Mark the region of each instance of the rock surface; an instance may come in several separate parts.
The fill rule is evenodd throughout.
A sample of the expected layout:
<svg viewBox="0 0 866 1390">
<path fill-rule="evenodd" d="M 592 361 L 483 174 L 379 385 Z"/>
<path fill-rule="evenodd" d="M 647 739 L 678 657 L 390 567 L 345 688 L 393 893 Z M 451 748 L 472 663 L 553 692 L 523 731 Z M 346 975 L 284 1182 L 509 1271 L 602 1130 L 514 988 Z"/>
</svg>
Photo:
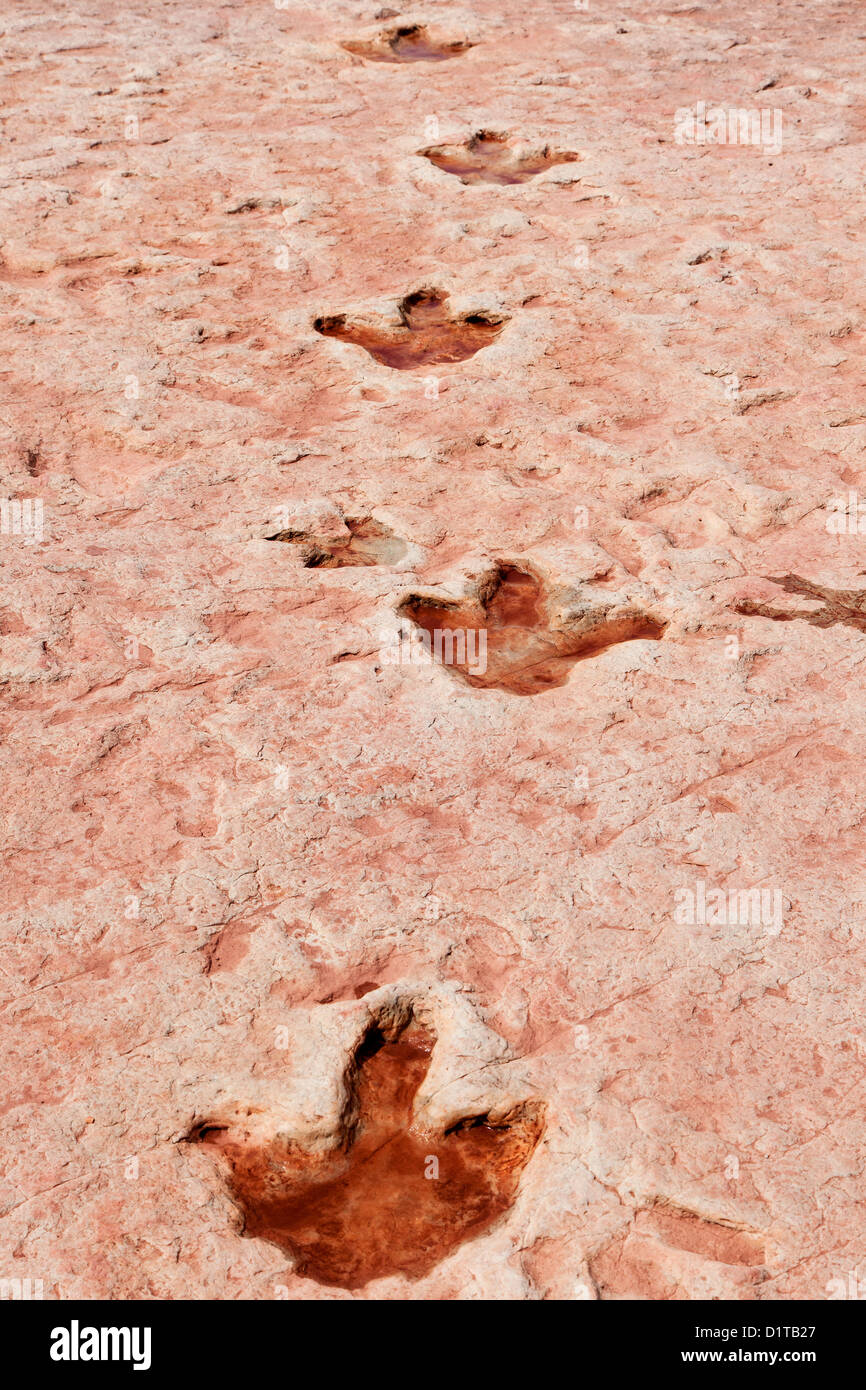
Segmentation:
<svg viewBox="0 0 866 1390">
<path fill-rule="evenodd" d="M 804 1299 L 866 1267 L 863 1221 L 866 889 L 863 671 L 866 651 L 863 161 L 866 35 L 857 5 L 679 3 L 477 0 L 396 13 L 354 0 L 59 6 L 23 1 L 0 15 L 6 89 L 0 203 L 3 772 L 3 1157 L 0 1172 L 0 1277 L 42 1278 L 48 1298 Z M 532 1113 L 543 1127 L 507 1209 L 416 1277 L 393 1271 L 349 1289 L 305 1277 L 282 1248 L 244 1230 L 219 1146 L 197 1142 L 201 1125 L 256 1125 L 313 1153 L 345 1141 L 353 1053 L 369 1026 L 400 1032 L 420 1021 L 436 1042 L 413 1110 L 419 1134 Z M 602 644 L 537 690 L 471 682 L 441 659 L 406 660 L 402 628 L 419 594 L 482 620 L 491 574 L 533 575 L 533 618 L 557 637 L 634 610 L 659 630 Z M 403 305 L 444 306 L 433 336 L 470 329 L 472 355 L 377 361 L 362 337 L 412 339 Z M 436 167 L 472 152 L 478 132 L 496 132 L 493 181 Z M 688 113 L 720 108 L 762 142 L 712 140 Z M 355 339 L 316 329 L 343 314 Z"/>
</svg>

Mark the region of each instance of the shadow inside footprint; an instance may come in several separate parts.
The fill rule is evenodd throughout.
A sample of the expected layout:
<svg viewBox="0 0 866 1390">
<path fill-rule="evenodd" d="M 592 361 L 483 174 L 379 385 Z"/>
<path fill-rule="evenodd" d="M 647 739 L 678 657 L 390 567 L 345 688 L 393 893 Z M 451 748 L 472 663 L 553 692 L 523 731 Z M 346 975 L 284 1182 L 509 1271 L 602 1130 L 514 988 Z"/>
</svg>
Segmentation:
<svg viewBox="0 0 866 1390">
<path fill-rule="evenodd" d="M 367 567 L 381 565 L 395 565 L 406 556 L 408 548 L 405 541 L 382 524 L 370 518 L 344 519 L 350 535 L 345 543 L 319 541 L 302 531 L 283 531 L 268 537 L 268 540 L 296 544 L 299 548 L 305 568 Z"/>
<path fill-rule="evenodd" d="M 548 145 L 538 152 L 521 154 L 510 143 L 507 135 L 482 130 L 462 144 L 431 147 L 418 152 L 440 169 L 459 178 L 466 185 L 485 183 L 511 185 L 529 181 L 546 170 L 557 165 L 574 162 L 580 158 L 579 153 L 552 151 Z"/>
<path fill-rule="evenodd" d="M 377 1278 L 401 1274 L 416 1279 L 426 1274 L 457 1245 L 484 1232 L 513 1203 L 521 1173 L 541 1134 L 541 1116 L 531 1103 L 495 1127 L 481 1117 L 472 1117 L 442 1137 L 425 1136 L 412 1130 L 412 1103 L 428 1069 L 433 1040 L 412 1028 L 388 1041 L 376 1028 L 369 1033 L 354 1059 L 352 1118 L 344 1147 L 326 1155 L 306 1155 L 275 1144 L 252 1150 L 232 1141 L 228 1131 L 210 1126 L 198 1130 L 198 1140 L 219 1146 L 231 1164 L 231 1192 L 244 1214 L 244 1234 L 268 1240 L 295 1258 L 297 1272 L 325 1285 L 356 1289 Z"/>
<path fill-rule="evenodd" d="M 634 640 L 660 640 L 666 625 L 637 609 L 599 610 L 583 617 L 578 627 L 552 628 L 548 613 L 546 591 L 535 575 L 511 565 L 501 565 L 482 583 L 478 599 L 452 603 L 424 597 L 409 597 L 399 609 L 429 636 L 432 655 L 451 668 L 456 676 L 471 686 L 505 691 L 519 695 L 534 695 L 565 684 L 574 664 L 618 643 Z"/>
<path fill-rule="evenodd" d="M 407 370 L 430 364 L 459 362 L 475 355 L 499 334 L 507 320 L 505 316 L 479 313 L 452 317 L 447 307 L 448 295 L 444 292 L 421 290 L 405 297 L 398 306 L 401 322 L 400 326 L 379 328 L 366 324 L 349 322 L 345 314 L 317 318 L 313 327 L 322 335 L 363 347 L 378 362 L 392 368 Z"/>
<path fill-rule="evenodd" d="M 376 61 L 391 63 L 403 63 L 421 61 L 440 61 L 456 57 L 475 46 L 467 41 L 442 42 L 434 39 L 423 25 L 406 25 L 386 32 L 377 39 L 371 40 L 345 41 L 341 46 L 353 55 Z"/>
</svg>

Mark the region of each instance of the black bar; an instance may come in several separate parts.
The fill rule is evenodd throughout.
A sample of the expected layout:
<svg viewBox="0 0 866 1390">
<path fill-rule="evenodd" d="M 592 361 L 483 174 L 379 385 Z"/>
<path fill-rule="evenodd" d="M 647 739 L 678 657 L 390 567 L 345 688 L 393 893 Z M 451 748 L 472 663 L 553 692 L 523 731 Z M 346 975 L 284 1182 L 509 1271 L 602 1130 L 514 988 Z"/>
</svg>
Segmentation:
<svg viewBox="0 0 866 1390">
<path fill-rule="evenodd" d="M 855 1300 L 756 1303 L 597 1301 L 522 1304 L 519 1313 L 507 1302 L 400 1303 L 329 1297 L 295 1302 L 7 1301 L 0 1303 L 0 1322 L 8 1347 L 13 1340 L 23 1368 L 46 1374 L 60 1384 L 71 1376 L 91 1380 L 99 1374 L 170 1377 L 185 1375 L 215 1377 L 273 1375 L 278 1368 L 294 1380 L 322 1336 L 357 1335 L 353 1358 L 359 1371 L 367 1358 L 364 1348 L 378 1347 L 377 1359 L 403 1345 L 403 1337 L 433 1339 L 416 1370 L 432 1375 L 454 1376 L 457 1346 L 472 1346 L 489 1357 L 506 1346 L 552 1366 L 560 1337 L 566 1362 L 578 1374 L 580 1361 L 605 1368 L 610 1376 L 668 1374 L 676 1368 L 693 1378 L 714 1370 L 736 1375 L 752 1368 L 774 1373 L 796 1368 L 828 1377 L 856 1364 L 862 1343 L 862 1313 Z M 319 1341 L 323 1364 L 346 1367 L 347 1341 Z M 107 1360 L 84 1359 L 93 1350 L 104 1351 Z M 113 1359 L 114 1347 L 127 1360 Z"/>
</svg>

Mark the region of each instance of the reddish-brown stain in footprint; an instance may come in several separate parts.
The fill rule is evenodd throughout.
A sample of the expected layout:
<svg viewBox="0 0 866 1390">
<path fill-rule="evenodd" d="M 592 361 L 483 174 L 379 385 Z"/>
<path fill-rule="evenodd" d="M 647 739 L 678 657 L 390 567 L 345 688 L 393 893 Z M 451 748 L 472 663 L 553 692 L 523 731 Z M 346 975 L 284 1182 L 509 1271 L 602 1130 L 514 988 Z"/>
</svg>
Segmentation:
<svg viewBox="0 0 866 1390">
<path fill-rule="evenodd" d="M 205 1127 L 196 1137 L 219 1146 L 231 1164 L 230 1188 L 244 1215 L 246 1235 L 269 1240 L 294 1258 L 297 1272 L 324 1284 L 353 1290 L 381 1277 L 400 1274 L 416 1279 L 426 1274 L 455 1247 L 487 1230 L 513 1202 L 521 1173 L 540 1136 L 541 1118 L 536 1107 L 527 1106 L 497 1126 L 475 1116 L 444 1136 L 427 1136 L 412 1128 L 412 1102 L 430 1064 L 431 1039 L 415 1031 L 390 1041 L 374 1030 L 356 1056 L 354 1090 L 356 1121 L 344 1148 L 321 1158 L 271 1147 L 251 1150 L 231 1140 L 230 1131 Z"/>
<path fill-rule="evenodd" d="M 506 135 L 488 131 L 479 131 L 462 145 L 438 146 L 421 150 L 420 154 L 442 170 L 457 177 L 466 185 L 485 183 L 511 185 L 527 182 L 551 167 L 578 160 L 581 156 L 574 152 L 552 150 L 547 146 L 534 153 L 521 154 L 513 148 Z"/>
<path fill-rule="evenodd" d="M 506 320 L 503 315 L 474 314 L 452 317 L 447 306 L 448 295 L 443 292 L 422 290 L 405 297 L 398 306 L 401 322 L 400 326 L 379 328 L 367 324 L 351 323 L 345 314 L 320 317 L 313 324 L 320 334 L 362 347 L 378 362 L 392 368 L 407 370 L 431 364 L 460 362 L 473 356 L 492 341 L 501 331 Z"/>
<path fill-rule="evenodd" d="M 533 695 L 565 684 L 574 664 L 625 640 L 660 639 L 666 625 L 640 612 L 625 612 L 611 618 L 601 609 L 597 620 L 573 631 L 551 627 L 543 584 L 532 574 L 511 565 L 501 565 L 483 587 L 480 599 L 449 604 L 422 597 L 410 597 L 401 607 L 401 612 L 429 635 L 431 651 L 462 680 L 474 687 L 500 689 L 516 695 Z"/>
<path fill-rule="evenodd" d="M 466 41 L 438 41 L 431 36 L 424 25 L 406 25 L 389 31 L 376 40 L 345 41 L 341 46 L 352 54 L 376 61 L 391 63 L 403 63 L 419 61 L 440 61 L 459 56 L 474 45 Z"/>
</svg>

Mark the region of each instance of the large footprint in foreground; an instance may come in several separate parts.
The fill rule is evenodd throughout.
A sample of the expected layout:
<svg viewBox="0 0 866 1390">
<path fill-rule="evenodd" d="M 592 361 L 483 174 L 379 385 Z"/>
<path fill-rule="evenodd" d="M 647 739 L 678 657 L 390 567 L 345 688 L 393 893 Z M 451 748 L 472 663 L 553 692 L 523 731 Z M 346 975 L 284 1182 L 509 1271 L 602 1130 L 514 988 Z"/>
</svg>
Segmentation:
<svg viewBox="0 0 866 1390">
<path fill-rule="evenodd" d="M 542 1132 L 542 1107 L 511 1086 L 501 1069 L 508 1052 L 455 991 L 425 985 L 378 988 L 355 1006 L 323 1006 L 299 1029 L 286 1093 L 265 1095 L 251 1082 L 248 1102 L 217 1103 L 189 1136 L 224 1157 L 226 1182 L 243 1216 L 244 1234 L 268 1240 L 293 1258 L 296 1272 L 326 1285 L 354 1289 L 389 1274 L 420 1278 L 460 1244 L 487 1231 L 514 1202 L 521 1174 Z M 348 1047 L 336 1072 L 334 1020 Z"/>
</svg>

